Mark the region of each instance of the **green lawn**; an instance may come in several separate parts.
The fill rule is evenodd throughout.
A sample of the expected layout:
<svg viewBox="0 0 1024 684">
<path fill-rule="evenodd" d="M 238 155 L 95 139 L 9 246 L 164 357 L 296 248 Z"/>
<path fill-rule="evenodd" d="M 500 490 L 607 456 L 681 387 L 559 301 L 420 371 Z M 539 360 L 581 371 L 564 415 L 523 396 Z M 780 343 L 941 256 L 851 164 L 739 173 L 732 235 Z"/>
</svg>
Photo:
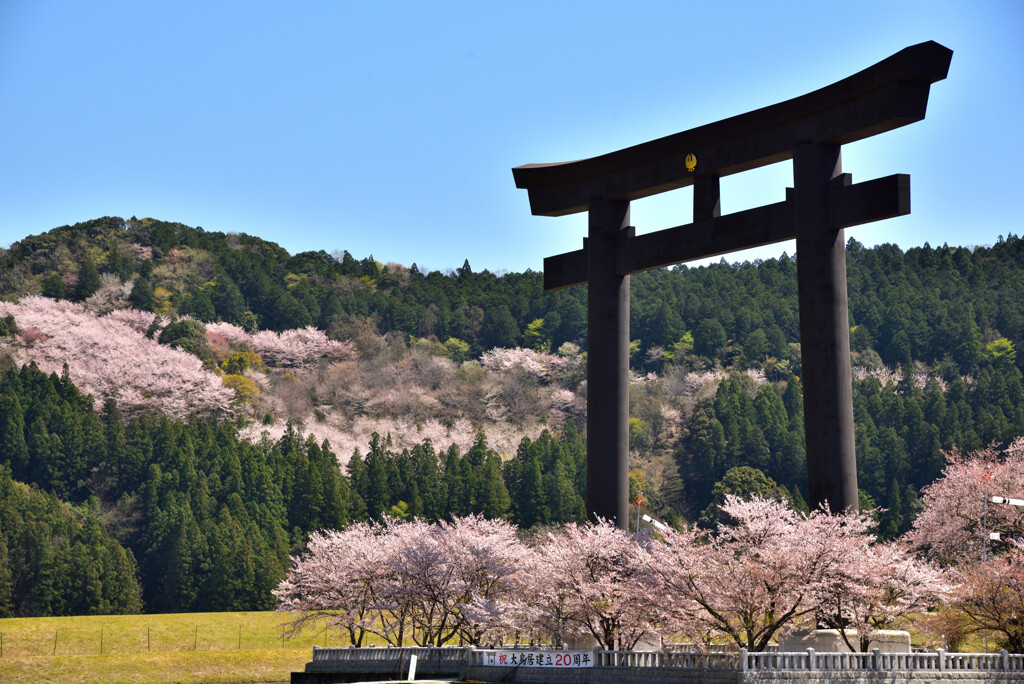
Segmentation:
<svg viewBox="0 0 1024 684">
<path fill-rule="evenodd" d="M 288 681 L 290 671 L 301 670 L 311 658 L 312 646 L 348 646 L 347 636 L 334 631 L 308 631 L 293 639 L 282 638 L 282 625 L 289 619 L 286 614 L 269 612 L 146 615 L 0 619 L 0 682 L 75 682 L 88 683 L 111 682 L 154 683 L 187 682 L 257 682 Z"/>
</svg>

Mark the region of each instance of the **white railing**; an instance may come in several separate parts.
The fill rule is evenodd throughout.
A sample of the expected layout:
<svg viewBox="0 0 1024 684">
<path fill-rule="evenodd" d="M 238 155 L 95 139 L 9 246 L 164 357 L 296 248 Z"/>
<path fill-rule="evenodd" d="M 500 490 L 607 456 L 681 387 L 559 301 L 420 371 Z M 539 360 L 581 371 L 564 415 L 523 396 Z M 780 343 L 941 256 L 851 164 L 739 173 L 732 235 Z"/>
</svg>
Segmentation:
<svg viewBox="0 0 1024 684">
<path fill-rule="evenodd" d="M 700 645 L 693 643 L 668 643 L 662 648 L 667 652 L 690 653 L 700 652 L 703 653 L 739 653 L 739 648 L 733 644 L 716 644 Z M 778 651 L 778 646 L 775 644 L 769 644 L 763 651 L 773 653 Z"/>
<path fill-rule="evenodd" d="M 703 669 L 716 670 L 738 670 L 740 651 L 729 652 L 648 652 L 595 650 L 594 665 L 600 667 L 653 668 Z"/>
<path fill-rule="evenodd" d="M 869 653 L 816 653 L 812 648 L 804 652 L 782 653 L 747 653 L 744 648 L 741 652 L 741 669 L 754 670 L 805 670 L 884 671 L 1024 671 L 1024 656 L 1003 651 L 996 653 L 948 653 L 940 648 L 936 652 L 906 653 L 885 653 L 875 650 Z"/>
<path fill-rule="evenodd" d="M 447 666 L 457 669 L 466 661 L 467 647 L 373 647 L 321 648 L 314 646 L 313 653 L 313 662 L 324 663 L 396 663 L 402 660 L 408 661 L 409 656 L 416 655 L 421 668 L 431 665 Z"/>
<path fill-rule="evenodd" d="M 1007 671 L 1019 671 L 1024 670 L 1023 656 L 1019 654 L 1010 654 L 1005 651 L 1001 651 L 997 653 L 951 653 L 946 655 L 946 660 L 943 664 L 943 669 L 956 671 L 961 670 L 977 671 L 984 670 Z"/>
<path fill-rule="evenodd" d="M 867 653 L 814 652 L 814 648 L 799 652 L 749 652 L 744 648 L 736 652 L 711 652 L 705 653 L 686 651 L 656 652 L 650 653 L 627 651 L 595 651 L 595 665 L 603 667 L 705 669 L 714 670 L 803 671 L 822 670 L 867 671 L 1024 671 L 1024 655 L 1001 651 L 997 653 L 947 653 L 941 649 L 935 652 L 915 653 L 884 653 L 877 650 Z"/>
<path fill-rule="evenodd" d="M 1005 651 L 993 653 L 947 653 L 942 648 L 934 652 L 904 653 L 883 653 L 877 650 L 867 653 L 816 652 L 812 649 L 790 652 L 748 652 L 745 648 L 730 652 L 668 651 L 650 652 L 594 649 L 594 663 L 596 667 L 639 669 L 662 668 L 689 670 L 800 671 L 984 671 L 1024 672 L 1024 654 L 1010 654 Z M 410 656 L 415 655 L 422 667 L 428 664 L 457 670 L 462 665 L 483 665 L 482 653 L 471 647 L 389 647 L 314 648 L 313 661 L 319 663 L 407 663 Z"/>
</svg>

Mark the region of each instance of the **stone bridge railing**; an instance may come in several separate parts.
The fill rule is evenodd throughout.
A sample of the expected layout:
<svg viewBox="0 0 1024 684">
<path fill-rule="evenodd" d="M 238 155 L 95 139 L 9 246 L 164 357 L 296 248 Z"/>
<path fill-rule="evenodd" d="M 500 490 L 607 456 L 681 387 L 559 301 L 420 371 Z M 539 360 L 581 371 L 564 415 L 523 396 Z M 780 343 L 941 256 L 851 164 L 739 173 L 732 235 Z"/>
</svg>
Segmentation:
<svg viewBox="0 0 1024 684">
<path fill-rule="evenodd" d="M 735 652 L 713 653 L 687 652 L 647 652 L 595 650 L 594 665 L 601 667 L 654 668 L 789 671 L 839 670 L 854 671 L 876 670 L 891 671 L 923 670 L 928 671 L 987 671 L 1024 672 L 1024 654 L 1011 654 L 1005 651 L 993 653 L 949 653 L 940 648 L 935 652 L 903 653 L 885 653 L 877 650 L 867 653 L 816 652 L 812 649 L 790 652 L 748 652 L 745 648 Z"/>
<path fill-rule="evenodd" d="M 884 653 L 877 650 L 867 653 L 817 652 L 813 649 L 788 652 L 749 652 L 745 649 L 717 652 L 660 651 L 656 652 L 593 650 L 590 668 L 562 668 L 518 666 L 490 666 L 487 660 L 488 649 L 469 647 L 422 647 L 314 648 L 313 662 L 307 664 L 305 673 L 293 673 L 293 682 L 317 682 L 328 673 L 345 673 L 347 678 L 330 681 L 362 681 L 371 675 L 387 675 L 387 679 L 404 679 L 413 655 L 417 660 L 417 676 L 457 677 L 479 681 L 501 681 L 537 684 L 665 684 L 683 682 L 714 682 L 718 684 L 770 682 L 832 682 L 854 684 L 879 684 L 892 681 L 893 675 L 906 682 L 1024 682 L 1024 655 L 1002 651 L 994 653 L 949 653 L 941 649 L 934 652 L 904 653 Z M 522 653 L 537 652 L 542 649 L 522 649 Z M 543 653 L 556 654 L 557 650 L 543 649 Z"/>
<path fill-rule="evenodd" d="M 380 663 L 395 664 L 403 660 L 407 663 L 414 654 L 421 665 L 427 663 L 453 668 L 457 672 L 464 662 L 470 649 L 466 647 L 415 647 L 321 648 L 314 646 L 313 653 L 313 662 L 318 663 L 375 664 Z"/>
</svg>

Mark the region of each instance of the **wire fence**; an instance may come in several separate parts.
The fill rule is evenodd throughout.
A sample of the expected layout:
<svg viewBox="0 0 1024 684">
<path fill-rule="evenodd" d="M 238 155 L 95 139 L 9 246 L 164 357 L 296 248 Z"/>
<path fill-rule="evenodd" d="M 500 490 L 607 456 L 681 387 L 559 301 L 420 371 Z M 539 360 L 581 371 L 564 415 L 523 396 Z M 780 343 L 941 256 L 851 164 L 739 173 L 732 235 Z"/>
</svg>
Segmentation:
<svg viewBox="0 0 1024 684">
<path fill-rule="evenodd" d="M 136 653 L 283 649 L 348 646 L 347 635 L 323 626 L 306 630 L 300 636 L 288 638 L 282 635 L 281 623 L 285 618 L 279 615 L 276 623 L 265 619 L 256 624 L 222 620 L 204 621 L 187 621 L 185 614 L 168 621 L 159 615 L 147 616 L 131 616 L 130 624 L 119 624 L 116 618 L 45 618 L 0 620 L 0 658 L 83 655 L 126 654 Z M 96 624 L 96 620 L 104 620 L 107 624 Z"/>
</svg>

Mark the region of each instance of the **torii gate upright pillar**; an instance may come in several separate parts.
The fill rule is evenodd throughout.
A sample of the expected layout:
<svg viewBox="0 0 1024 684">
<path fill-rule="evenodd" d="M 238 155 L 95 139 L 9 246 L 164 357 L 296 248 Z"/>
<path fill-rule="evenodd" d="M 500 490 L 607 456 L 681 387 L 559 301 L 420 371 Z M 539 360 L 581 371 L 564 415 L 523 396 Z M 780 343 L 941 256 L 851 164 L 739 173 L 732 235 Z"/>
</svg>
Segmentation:
<svg viewBox="0 0 1024 684">
<path fill-rule="evenodd" d="M 858 507 L 854 430 L 844 229 L 830 230 L 828 219 L 828 186 L 843 182 L 839 145 L 805 144 L 794 148 L 793 165 L 798 291 L 808 487 L 809 501 L 830 503 L 832 510 Z"/>
<path fill-rule="evenodd" d="M 587 486 L 588 515 L 611 518 L 621 527 L 627 524 L 629 509 L 628 492 L 629 350 L 630 276 L 618 274 L 615 261 L 618 249 L 631 235 L 629 201 L 595 199 L 590 203 L 588 217 L 588 346 L 587 385 L 588 399 L 587 432 L 588 455 Z M 593 509 L 590 502 L 601 502 Z"/>
</svg>

